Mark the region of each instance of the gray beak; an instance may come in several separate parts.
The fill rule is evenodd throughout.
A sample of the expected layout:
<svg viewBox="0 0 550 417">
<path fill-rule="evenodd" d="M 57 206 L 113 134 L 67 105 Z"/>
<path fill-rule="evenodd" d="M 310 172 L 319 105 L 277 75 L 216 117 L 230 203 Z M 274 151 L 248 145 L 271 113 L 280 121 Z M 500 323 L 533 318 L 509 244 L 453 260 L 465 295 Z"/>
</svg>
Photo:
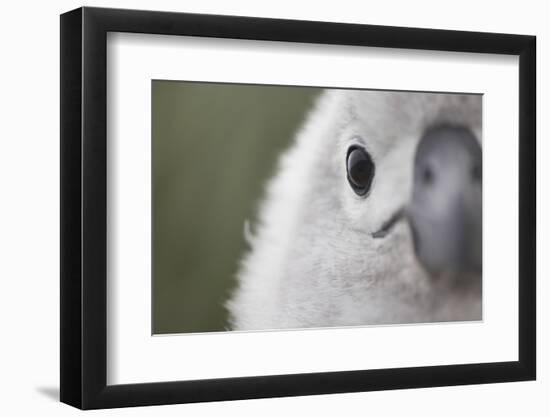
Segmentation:
<svg viewBox="0 0 550 417">
<path fill-rule="evenodd" d="M 412 232 L 416 256 L 425 269 L 433 275 L 445 273 L 457 274 L 480 273 L 482 266 L 482 154 L 480 145 L 472 132 L 466 128 L 446 125 L 428 130 L 418 145 L 414 163 L 414 183 L 411 200 L 406 212 Z"/>
</svg>

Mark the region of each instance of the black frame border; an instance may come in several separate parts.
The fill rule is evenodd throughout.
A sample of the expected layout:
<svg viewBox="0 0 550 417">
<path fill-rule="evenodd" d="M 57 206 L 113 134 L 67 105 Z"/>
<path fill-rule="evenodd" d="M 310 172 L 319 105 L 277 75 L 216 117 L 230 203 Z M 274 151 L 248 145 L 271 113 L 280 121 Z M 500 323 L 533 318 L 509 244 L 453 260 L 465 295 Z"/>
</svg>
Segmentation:
<svg viewBox="0 0 550 417">
<path fill-rule="evenodd" d="M 532 380 L 536 379 L 536 40 L 533 36 L 306 21 L 83 7 L 61 15 L 60 47 L 61 149 L 61 286 L 60 393 L 61 401 L 82 409 L 90 409 L 322 394 Z M 107 208 L 106 139 L 106 40 L 108 32 L 121 32 L 346 45 L 517 55 L 519 59 L 519 353 L 519 361 L 490 363 L 300 374 L 117 385 L 106 385 L 107 346 L 106 281 Z"/>
</svg>

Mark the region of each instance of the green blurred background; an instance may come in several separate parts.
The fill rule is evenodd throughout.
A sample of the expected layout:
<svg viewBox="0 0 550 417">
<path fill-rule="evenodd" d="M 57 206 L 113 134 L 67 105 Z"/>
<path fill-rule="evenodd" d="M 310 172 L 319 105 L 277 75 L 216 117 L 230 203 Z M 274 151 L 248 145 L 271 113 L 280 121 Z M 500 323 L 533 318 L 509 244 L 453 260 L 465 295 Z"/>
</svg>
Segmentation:
<svg viewBox="0 0 550 417">
<path fill-rule="evenodd" d="M 253 218 L 266 181 L 274 172 L 278 156 L 289 144 L 321 89 L 313 88 L 206 83 L 154 80 L 152 86 L 153 205 L 153 334 L 219 331 L 226 330 L 227 316 L 224 304 L 236 282 L 235 277 L 240 259 L 246 247 L 243 235 L 244 221 Z"/>
</svg>

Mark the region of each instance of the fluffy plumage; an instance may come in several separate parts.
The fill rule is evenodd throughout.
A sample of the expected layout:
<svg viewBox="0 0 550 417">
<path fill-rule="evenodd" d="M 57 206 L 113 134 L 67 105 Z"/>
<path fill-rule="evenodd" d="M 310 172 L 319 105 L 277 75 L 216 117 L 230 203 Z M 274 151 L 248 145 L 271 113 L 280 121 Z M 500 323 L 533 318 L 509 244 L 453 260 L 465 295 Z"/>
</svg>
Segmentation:
<svg viewBox="0 0 550 417">
<path fill-rule="evenodd" d="M 468 126 L 480 141 L 481 135 L 481 96 L 345 90 L 327 90 L 320 98 L 291 147 L 281 157 L 276 175 L 268 183 L 251 240 L 251 249 L 243 258 L 238 276 L 238 286 L 227 305 L 230 312 L 232 328 L 240 330 L 316 327 L 481 319 L 481 285 L 460 289 L 447 285 L 444 280 L 434 281 L 417 262 L 413 248 L 410 229 L 405 221 L 400 221 L 384 239 L 374 239 L 371 235 L 398 210 L 404 206 L 410 197 L 413 175 L 413 162 L 416 146 L 426 128 L 443 123 Z M 358 197 L 347 183 L 345 161 L 347 149 L 354 144 L 365 146 L 376 164 L 376 173 L 368 198 Z"/>
</svg>

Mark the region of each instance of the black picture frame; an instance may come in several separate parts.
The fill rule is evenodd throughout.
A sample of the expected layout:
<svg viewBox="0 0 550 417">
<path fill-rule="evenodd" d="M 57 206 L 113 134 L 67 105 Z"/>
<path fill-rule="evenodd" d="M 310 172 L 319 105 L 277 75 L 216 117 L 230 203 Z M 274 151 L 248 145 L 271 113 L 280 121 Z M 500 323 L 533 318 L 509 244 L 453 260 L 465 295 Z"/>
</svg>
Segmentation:
<svg viewBox="0 0 550 417">
<path fill-rule="evenodd" d="M 536 38 L 532 36 L 273 19 L 83 7 L 61 15 L 61 304 L 60 312 L 61 326 L 61 401 L 82 409 L 88 409 L 304 395 L 533 380 L 536 376 L 536 69 Z M 107 32 L 120 32 L 276 41 L 500 54 L 519 56 L 519 272 L 519 361 L 506 362 L 333 372 L 117 385 L 107 385 L 106 247 L 107 243 L 106 46 Z"/>
</svg>

